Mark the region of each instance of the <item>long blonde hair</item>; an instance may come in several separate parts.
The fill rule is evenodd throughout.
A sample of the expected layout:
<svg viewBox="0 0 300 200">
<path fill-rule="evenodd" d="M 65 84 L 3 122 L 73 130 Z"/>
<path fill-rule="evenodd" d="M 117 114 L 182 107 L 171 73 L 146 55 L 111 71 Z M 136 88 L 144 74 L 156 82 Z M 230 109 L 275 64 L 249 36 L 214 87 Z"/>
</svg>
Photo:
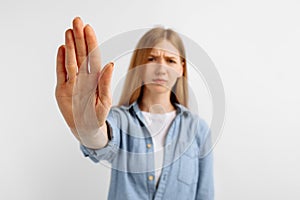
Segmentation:
<svg viewBox="0 0 300 200">
<path fill-rule="evenodd" d="M 145 33 L 139 41 L 133 53 L 128 70 L 131 73 L 127 73 L 121 96 L 119 102 L 119 106 L 124 105 L 129 105 L 137 100 L 139 102 L 141 101 L 143 94 L 143 88 L 144 88 L 139 70 L 132 70 L 135 68 L 142 65 L 146 64 L 149 55 L 153 47 L 157 44 L 163 40 L 166 40 L 172 44 L 179 52 L 181 60 L 183 63 L 183 74 L 176 82 L 172 89 L 170 100 L 172 104 L 178 103 L 188 108 L 188 97 L 187 74 L 185 54 L 185 51 L 183 43 L 180 37 L 176 32 L 171 29 L 165 29 L 161 27 L 157 27 L 152 29 Z"/>
</svg>

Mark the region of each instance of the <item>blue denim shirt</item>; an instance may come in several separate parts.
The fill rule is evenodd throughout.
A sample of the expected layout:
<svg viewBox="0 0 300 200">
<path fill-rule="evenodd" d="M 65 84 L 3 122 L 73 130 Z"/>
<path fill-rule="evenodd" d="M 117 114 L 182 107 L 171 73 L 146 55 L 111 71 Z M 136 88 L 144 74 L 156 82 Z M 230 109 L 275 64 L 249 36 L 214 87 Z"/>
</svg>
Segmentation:
<svg viewBox="0 0 300 200">
<path fill-rule="evenodd" d="M 112 138 L 105 147 L 98 149 L 91 149 L 86 147 L 81 144 L 80 147 L 84 155 L 89 157 L 93 162 L 108 161 L 111 165 L 111 179 L 108 200 L 195 200 L 214 200 L 213 164 L 213 156 L 211 151 L 211 136 L 210 130 L 204 120 L 197 115 L 192 113 L 186 108 L 180 104 L 176 104 L 176 116 L 171 124 L 165 139 L 163 166 L 158 186 L 155 185 L 155 174 L 153 144 L 153 140 L 145 124 L 144 118 L 136 101 L 128 106 L 112 107 L 109 113 L 106 121 L 109 125 Z"/>
</svg>

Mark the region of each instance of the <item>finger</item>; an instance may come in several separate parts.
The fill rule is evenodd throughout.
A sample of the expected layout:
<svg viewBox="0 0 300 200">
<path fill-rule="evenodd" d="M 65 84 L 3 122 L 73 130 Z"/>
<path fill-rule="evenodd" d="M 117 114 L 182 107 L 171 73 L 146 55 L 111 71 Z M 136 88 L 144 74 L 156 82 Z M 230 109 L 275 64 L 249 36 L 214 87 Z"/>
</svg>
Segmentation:
<svg viewBox="0 0 300 200">
<path fill-rule="evenodd" d="M 85 41 L 84 37 L 83 28 L 83 23 L 80 17 L 76 17 L 73 21 L 73 31 L 75 42 L 76 53 L 77 63 L 79 68 L 79 72 L 88 72 L 87 63 L 87 50 Z"/>
<path fill-rule="evenodd" d="M 98 94 L 100 98 L 105 97 L 110 97 L 110 90 L 112 75 L 113 70 L 114 66 L 114 63 L 111 62 L 105 66 L 102 70 L 100 74 L 99 80 L 98 83 Z"/>
<path fill-rule="evenodd" d="M 56 67 L 57 81 L 57 85 L 60 85 L 66 82 L 67 78 L 67 72 L 65 66 L 65 46 L 63 45 L 61 45 L 58 49 L 56 63 Z"/>
<path fill-rule="evenodd" d="M 96 73 L 100 71 L 101 69 L 101 61 L 100 50 L 98 46 L 97 39 L 95 33 L 93 29 L 90 25 L 86 25 L 84 29 L 84 32 L 87 46 L 88 54 L 88 58 L 90 66 L 90 72 L 92 73 Z"/>
<path fill-rule="evenodd" d="M 65 45 L 66 49 L 65 54 L 65 63 L 68 79 L 69 82 L 73 82 L 75 79 L 77 71 L 77 64 L 76 60 L 75 47 L 73 33 L 72 29 L 68 29 L 65 34 Z"/>
</svg>

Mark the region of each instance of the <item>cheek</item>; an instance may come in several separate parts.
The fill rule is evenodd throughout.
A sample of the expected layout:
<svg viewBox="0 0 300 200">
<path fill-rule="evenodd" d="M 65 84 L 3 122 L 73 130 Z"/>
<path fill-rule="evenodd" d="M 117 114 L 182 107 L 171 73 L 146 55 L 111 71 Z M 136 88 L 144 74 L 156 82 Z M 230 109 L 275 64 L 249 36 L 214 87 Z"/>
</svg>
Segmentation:
<svg viewBox="0 0 300 200">
<path fill-rule="evenodd" d="M 169 73 L 170 78 L 175 79 L 176 79 L 181 76 L 181 72 L 182 73 L 180 68 L 170 68 Z"/>
<path fill-rule="evenodd" d="M 177 73 L 173 71 L 174 72 L 169 73 L 168 75 L 169 83 L 171 87 L 176 83 L 178 77 L 178 73 Z"/>
<path fill-rule="evenodd" d="M 183 66 L 179 65 L 181 66 L 178 66 L 177 71 L 176 69 L 177 73 L 177 77 L 179 77 L 183 75 Z"/>
<path fill-rule="evenodd" d="M 142 71 L 142 78 L 144 81 L 148 80 L 151 76 L 151 75 L 153 72 L 152 68 L 148 66 L 145 66 Z"/>
</svg>

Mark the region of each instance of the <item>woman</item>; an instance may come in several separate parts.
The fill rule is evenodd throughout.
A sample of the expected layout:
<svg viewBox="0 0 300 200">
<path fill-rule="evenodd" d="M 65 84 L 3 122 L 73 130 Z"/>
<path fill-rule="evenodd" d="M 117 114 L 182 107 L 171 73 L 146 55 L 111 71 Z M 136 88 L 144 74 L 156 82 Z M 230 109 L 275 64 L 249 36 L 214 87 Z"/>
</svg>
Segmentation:
<svg viewBox="0 0 300 200">
<path fill-rule="evenodd" d="M 187 73 L 184 46 L 178 34 L 170 29 L 154 28 L 147 32 L 140 40 L 133 54 L 124 86 L 119 105 L 112 107 L 110 85 L 114 64 L 109 62 L 101 71 L 101 63 L 100 54 L 94 31 L 89 25 L 84 26 L 82 19 L 78 17 L 73 20 L 73 28 L 66 31 L 65 44 L 59 48 L 57 58 L 57 78 L 56 97 L 60 110 L 72 132 L 80 143 L 80 147 L 84 155 L 96 162 L 103 160 L 109 161 L 112 165 L 110 188 L 108 198 L 113 200 L 170 199 L 194 199 L 209 200 L 214 199 L 213 168 L 213 162 L 212 153 L 203 153 L 210 143 L 210 131 L 204 120 L 187 109 L 188 94 L 187 85 Z"/>
</svg>

